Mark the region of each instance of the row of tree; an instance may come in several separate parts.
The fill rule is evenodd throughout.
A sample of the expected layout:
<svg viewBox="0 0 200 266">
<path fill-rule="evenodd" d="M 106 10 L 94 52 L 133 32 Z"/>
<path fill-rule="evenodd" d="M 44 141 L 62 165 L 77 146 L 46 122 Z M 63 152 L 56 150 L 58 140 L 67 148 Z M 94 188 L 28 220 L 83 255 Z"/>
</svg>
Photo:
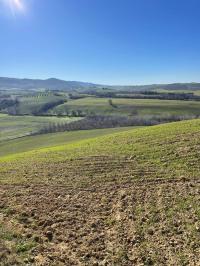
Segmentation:
<svg viewBox="0 0 200 266">
<path fill-rule="evenodd" d="M 90 116 L 80 120 L 69 123 L 58 123 L 50 124 L 49 126 L 45 127 L 37 132 L 36 134 L 43 134 L 50 133 L 67 131 L 84 130 L 95 129 L 112 128 L 116 127 L 137 126 L 150 126 L 158 124 L 184 120 L 196 118 L 198 118 L 198 116 L 182 116 L 173 115 L 169 116 L 162 117 L 158 116 L 153 116 L 144 118 L 144 117 L 135 117 L 113 116 Z"/>
<path fill-rule="evenodd" d="M 100 91 L 102 92 L 95 91 L 97 92 L 92 92 L 91 94 L 97 97 L 104 98 L 119 98 L 138 99 L 151 99 L 170 100 L 191 100 L 200 101 L 200 96 L 196 95 L 192 93 L 170 93 L 151 91 L 137 91 L 133 92 L 121 91 Z"/>
<path fill-rule="evenodd" d="M 12 106 L 16 106 L 18 102 L 18 100 L 9 99 L 8 97 L 8 99 L 4 99 L 0 100 L 0 110 L 3 110 L 11 107 Z"/>
<path fill-rule="evenodd" d="M 45 114 L 48 110 L 52 109 L 59 105 L 63 104 L 67 101 L 65 100 L 60 100 L 56 101 L 48 102 L 43 105 L 39 108 L 33 111 L 32 114 L 37 116 Z"/>
</svg>

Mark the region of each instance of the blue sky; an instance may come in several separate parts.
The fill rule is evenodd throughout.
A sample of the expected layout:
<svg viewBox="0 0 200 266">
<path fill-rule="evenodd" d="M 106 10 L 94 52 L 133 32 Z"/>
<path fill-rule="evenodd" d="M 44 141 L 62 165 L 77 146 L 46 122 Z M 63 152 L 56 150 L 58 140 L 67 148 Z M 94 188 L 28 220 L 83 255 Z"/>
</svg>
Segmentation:
<svg viewBox="0 0 200 266">
<path fill-rule="evenodd" d="M 0 0 L 0 76 L 36 78 L 44 78 L 55 77 L 67 80 L 75 80 L 93 82 L 104 84 L 143 84 L 200 81 L 200 0 L 194 0 L 62 0 Z M 20 1 L 24 8 L 20 8 L 13 4 L 12 13 L 9 6 L 4 3 L 8 1 Z"/>
</svg>

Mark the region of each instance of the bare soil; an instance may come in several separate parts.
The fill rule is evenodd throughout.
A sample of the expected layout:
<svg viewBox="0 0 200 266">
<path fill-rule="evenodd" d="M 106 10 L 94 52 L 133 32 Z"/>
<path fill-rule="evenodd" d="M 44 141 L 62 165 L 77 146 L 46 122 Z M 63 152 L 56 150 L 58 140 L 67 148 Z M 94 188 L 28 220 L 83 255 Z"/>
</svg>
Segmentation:
<svg viewBox="0 0 200 266">
<path fill-rule="evenodd" d="M 119 185 L 109 183 L 104 185 L 87 188 L 71 188 L 57 185 L 0 185 L 0 265 L 35 265 L 46 266 L 51 265 L 82 266 L 97 265 L 95 266 L 118 265 L 126 266 L 133 265 L 187 265 L 196 266 L 200 265 L 200 180 L 186 180 L 182 179 L 172 180 L 150 180 L 129 182 Z"/>
</svg>

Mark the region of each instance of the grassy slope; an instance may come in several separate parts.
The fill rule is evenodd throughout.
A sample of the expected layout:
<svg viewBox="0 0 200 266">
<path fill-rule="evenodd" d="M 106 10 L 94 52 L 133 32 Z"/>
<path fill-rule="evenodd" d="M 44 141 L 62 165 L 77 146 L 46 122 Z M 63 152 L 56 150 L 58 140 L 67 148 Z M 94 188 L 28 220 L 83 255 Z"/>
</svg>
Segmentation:
<svg viewBox="0 0 200 266">
<path fill-rule="evenodd" d="M 97 98 L 89 97 L 81 99 L 68 101 L 68 102 L 55 108 L 55 110 L 59 111 L 69 110 L 67 111 L 74 110 L 80 110 L 102 114 L 131 114 L 132 111 L 137 110 L 138 114 L 145 115 L 158 115 L 162 114 L 167 115 L 173 114 L 180 115 L 188 114 L 189 115 L 196 114 L 200 114 L 199 107 L 200 109 L 200 102 L 190 101 L 165 100 L 135 99 L 113 99 L 113 104 L 119 108 L 114 108 L 108 104 L 108 98 Z"/>
<path fill-rule="evenodd" d="M 12 116 L 1 114 L 0 115 L 0 142 L 4 141 L 8 139 L 11 139 L 24 136 L 32 132 L 34 132 L 44 127 L 49 125 L 51 123 L 64 123 L 73 121 L 78 119 L 80 118 L 61 118 L 53 117 L 25 116 Z"/>
<path fill-rule="evenodd" d="M 0 254 L 3 265 L 57 265 L 66 266 L 115 265 L 126 266 L 157 265 L 168 266 L 199 265 L 200 255 L 199 235 L 200 229 L 199 181 L 200 159 L 200 120 L 193 120 L 127 131 L 52 147 L 0 158 Z"/>
<path fill-rule="evenodd" d="M 100 129 L 90 130 L 77 131 L 69 132 L 56 133 L 41 135 L 24 137 L 22 138 L 0 142 L 0 157 L 2 156 L 6 156 L 11 154 L 15 154 L 28 151 L 39 149 L 46 147 L 48 147 L 62 145 L 82 140 L 100 136 L 110 134 L 117 132 L 120 132 L 133 129 L 133 127 L 125 127 L 121 128 Z"/>
<path fill-rule="evenodd" d="M 62 183 L 73 186 L 74 185 L 94 184 L 105 182 L 113 182 L 120 183 L 142 178 L 178 178 L 182 176 L 187 178 L 198 177 L 200 166 L 200 143 L 199 139 L 200 135 L 200 120 L 187 121 L 138 129 L 131 131 L 119 133 L 87 140 L 84 140 L 64 145 L 42 149 L 25 153 L 0 158 L 1 169 L 0 172 L 1 182 L 12 182 L 16 183 L 25 182 L 45 182 Z M 9 174 L 15 172 L 14 176 Z M 80 174 L 77 173 L 79 169 Z"/>
</svg>

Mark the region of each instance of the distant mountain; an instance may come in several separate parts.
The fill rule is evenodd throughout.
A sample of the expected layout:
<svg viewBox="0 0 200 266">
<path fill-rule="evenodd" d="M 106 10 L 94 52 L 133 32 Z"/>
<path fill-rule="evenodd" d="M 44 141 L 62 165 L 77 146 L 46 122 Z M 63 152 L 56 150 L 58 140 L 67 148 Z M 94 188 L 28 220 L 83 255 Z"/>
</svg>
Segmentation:
<svg viewBox="0 0 200 266">
<path fill-rule="evenodd" d="M 79 89 L 84 88 L 82 89 L 96 88 L 99 86 L 98 85 L 90 83 L 74 81 L 68 81 L 60 80 L 55 78 L 45 79 L 47 80 L 35 79 L 20 79 L 14 78 L 0 77 L 0 88 L 3 89 L 9 89 L 13 88 L 20 89 L 39 89 L 44 88 L 42 89 L 57 90 L 70 90 Z"/>
<path fill-rule="evenodd" d="M 112 86 L 112 88 L 119 90 L 135 91 L 146 90 L 158 89 L 173 90 L 200 90 L 200 83 L 174 83 L 172 84 L 160 84 L 144 85 L 126 86 Z"/>
<path fill-rule="evenodd" d="M 163 84 L 142 85 L 126 86 L 109 86 L 90 83 L 85 82 L 73 81 L 66 81 L 54 78 L 46 79 L 47 80 L 35 79 L 20 79 L 14 78 L 0 77 L 0 89 L 14 89 L 12 88 L 21 89 L 41 89 L 58 90 L 62 90 L 71 91 L 76 89 L 77 90 L 79 89 L 84 91 L 90 89 L 94 90 L 100 88 L 106 88 L 118 90 L 125 90 L 129 91 L 144 90 L 160 89 L 173 90 L 195 90 L 200 89 L 200 83 L 185 83 Z"/>
</svg>

